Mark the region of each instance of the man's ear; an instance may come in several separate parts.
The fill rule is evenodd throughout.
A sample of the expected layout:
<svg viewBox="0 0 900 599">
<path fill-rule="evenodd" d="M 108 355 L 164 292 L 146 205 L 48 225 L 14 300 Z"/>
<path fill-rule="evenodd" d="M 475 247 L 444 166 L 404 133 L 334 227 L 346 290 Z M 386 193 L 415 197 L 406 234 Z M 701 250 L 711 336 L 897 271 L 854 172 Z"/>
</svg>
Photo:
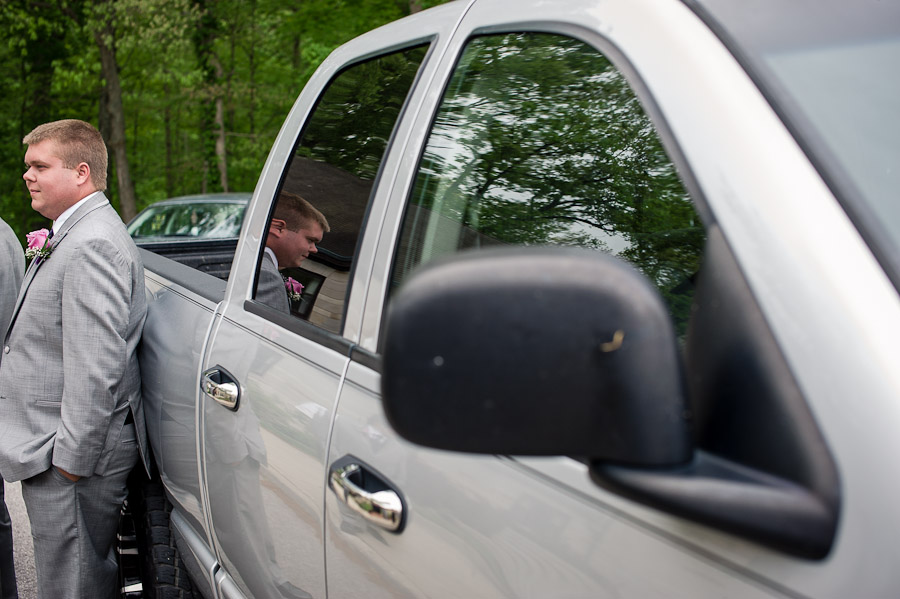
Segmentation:
<svg viewBox="0 0 900 599">
<path fill-rule="evenodd" d="M 81 184 L 86 182 L 90 182 L 91 178 L 91 174 L 90 167 L 86 162 L 81 162 L 73 169 L 75 172 L 78 179 L 78 183 Z"/>
<path fill-rule="evenodd" d="M 281 237 L 286 228 L 286 222 L 281 219 L 274 218 L 270 221 L 269 228 L 269 233 L 277 238 Z"/>
</svg>

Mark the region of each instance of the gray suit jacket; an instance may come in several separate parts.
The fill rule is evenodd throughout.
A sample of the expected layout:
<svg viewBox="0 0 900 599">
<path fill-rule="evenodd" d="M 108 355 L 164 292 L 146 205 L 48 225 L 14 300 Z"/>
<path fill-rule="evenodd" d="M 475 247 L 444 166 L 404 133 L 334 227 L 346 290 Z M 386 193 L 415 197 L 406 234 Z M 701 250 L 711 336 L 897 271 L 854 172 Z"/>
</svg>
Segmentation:
<svg viewBox="0 0 900 599">
<path fill-rule="evenodd" d="M 6 480 L 15 481 L 29 478 L 56 466 L 77 476 L 105 475 L 130 409 L 134 418 L 141 456 L 148 469 L 145 425 L 140 393 L 141 383 L 136 351 L 146 314 L 144 276 L 141 258 L 121 219 L 102 194 L 97 194 L 78 208 L 51 240 L 52 253 L 47 259 L 34 259 L 26 272 L 3 348 L 4 357 L 0 367 L 0 472 Z"/>
<path fill-rule="evenodd" d="M 17 240 L 15 234 L 6 222 L 0 219 L 0 339 L 5 338 L 6 331 L 13 311 L 24 274 L 25 262 L 22 244 Z M 2 361 L 2 353 L 0 353 L 0 361 Z"/>
<path fill-rule="evenodd" d="M 280 273 L 269 255 L 264 252 L 261 263 L 255 299 L 286 314 L 290 314 L 290 304 L 284 282 Z"/>
</svg>

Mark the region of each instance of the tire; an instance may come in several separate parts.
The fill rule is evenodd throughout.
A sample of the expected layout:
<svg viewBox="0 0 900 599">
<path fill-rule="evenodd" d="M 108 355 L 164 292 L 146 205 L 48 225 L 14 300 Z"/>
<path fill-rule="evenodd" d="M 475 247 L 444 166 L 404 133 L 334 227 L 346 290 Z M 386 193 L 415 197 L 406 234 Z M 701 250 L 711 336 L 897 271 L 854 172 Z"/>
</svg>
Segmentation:
<svg viewBox="0 0 900 599">
<path fill-rule="evenodd" d="M 132 484 L 128 503 L 133 511 L 136 542 L 140 559 L 140 568 L 142 584 L 142 594 L 137 596 L 143 599 L 194 599 L 195 595 L 184 564 L 179 555 L 170 527 L 170 515 L 172 507 L 166 497 L 162 484 L 157 480 L 147 480 L 144 475 Z M 135 595 L 123 595 L 129 599 L 135 599 Z"/>
</svg>

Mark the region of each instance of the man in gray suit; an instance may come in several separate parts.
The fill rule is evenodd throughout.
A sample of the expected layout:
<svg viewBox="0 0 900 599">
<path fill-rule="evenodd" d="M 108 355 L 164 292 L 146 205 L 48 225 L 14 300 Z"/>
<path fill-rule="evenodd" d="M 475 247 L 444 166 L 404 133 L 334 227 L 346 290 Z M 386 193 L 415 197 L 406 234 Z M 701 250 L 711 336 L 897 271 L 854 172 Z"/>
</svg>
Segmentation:
<svg viewBox="0 0 900 599">
<path fill-rule="evenodd" d="M 106 187 L 107 153 L 100 132 L 84 121 L 64 120 L 41 125 L 26 136 L 25 179 L 33 209 L 54 222 L 48 250 L 31 260 L 14 308 L 0 363 L 0 473 L 9 481 L 22 481 L 22 492 L 32 527 L 39 596 L 45 599 L 116 597 L 117 569 L 114 548 L 119 510 L 126 496 L 126 478 L 141 456 L 146 469 L 146 438 L 136 351 L 146 313 L 143 266 L 137 249 L 103 192 Z"/>
<path fill-rule="evenodd" d="M 22 281 L 25 264 L 22 248 L 13 231 L 6 222 L 0 219 L 0 334 L 4 339 Z M 0 479 L 0 598 L 8 599 L 17 598 L 17 588 L 14 568 L 12 526 L 4 498 L 4 483 Z M 0 353 L 0 361 L 2 361 L 2 353 Z"/>
<path fill-rule="evenodd" d="M 5 335 L 13 310 L 24 273 L 25 263 L 22 245 L 17 239 L 12 229 L 4 220 L 0 219 L 0 334 Z"/>
<path fill-rule="evenodd" d="M 300 266 L 310 253 L 317 253 L 317 246 L 330 228 L 324 215 L 307 201 L 298 195 L 282 191 L 279 196 L 266 238 L 264 252 L 261 261 L 255 299 L 284 313 L 290 313 L 290 305 L 284 281 L 279 271 L 284 268 Z"/>
</svg>

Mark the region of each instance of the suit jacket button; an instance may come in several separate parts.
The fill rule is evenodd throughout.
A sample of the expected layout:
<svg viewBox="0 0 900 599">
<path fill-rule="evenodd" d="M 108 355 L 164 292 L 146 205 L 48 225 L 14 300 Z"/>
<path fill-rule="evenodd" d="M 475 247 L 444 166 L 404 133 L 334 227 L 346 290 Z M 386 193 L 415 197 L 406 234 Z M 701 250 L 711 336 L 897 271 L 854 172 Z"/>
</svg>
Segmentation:
<svg viewBox="0 0 900 599">
<path fill-rule="evenodd" d="M 4 349 L 4 353 L 7 354 L 10 352 L 10 348 L 9 346 L 5 346 Z"/>
</svg>

